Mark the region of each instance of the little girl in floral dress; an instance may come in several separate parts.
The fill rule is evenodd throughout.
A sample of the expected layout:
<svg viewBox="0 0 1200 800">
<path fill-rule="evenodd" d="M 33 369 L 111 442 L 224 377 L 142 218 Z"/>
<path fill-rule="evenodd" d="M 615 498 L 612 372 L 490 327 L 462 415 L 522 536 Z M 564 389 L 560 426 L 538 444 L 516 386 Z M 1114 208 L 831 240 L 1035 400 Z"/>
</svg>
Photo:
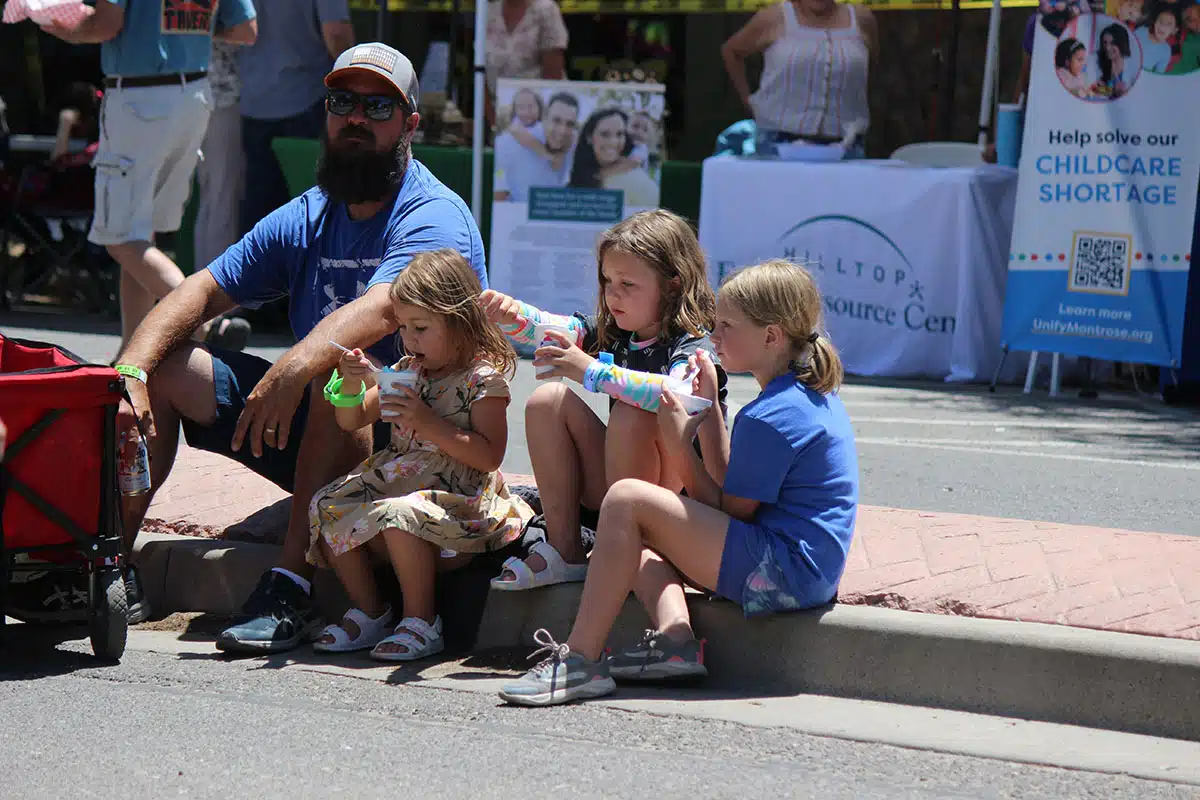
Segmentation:
<svg viewBox="0 0 1200 800">
<path fill-rule="evenodd" d="M 495 325 L 488 322 L 478 301 L 481 285 L 466 261 L 454 250 L 418 254 L 391 284 L 391 297 L 406 355 L 391 369 L 417 372 L 417 388 L 381 393 L 369 360 L 357 349 L 344 355 L 326 391 L 342 429 L 355 430 L 381 419 L 393 422 L 391 442 L 350 474 L 317 491 L 310 506 L 311 547 L 308 556 L 312 564 L 331 564 L 353 604 L 340 623 L 324 628 L 313 647 L 323 652 L 347 652 L 372 648 L 371 657 L 385 661 L 409 661 L 443 651 L 442 622 L 435 607 L 435 573 L 465 565 L 475 554 L 500 549 L 518 538 L 533 512 L 523 500 L 509 492 L 499 468 L 507 446 L 507 406 L 511 397 L 506 379 L 515 369 L 515 352 Z M 375 583 L 369 556 L 371 552 L 389 557 L 402 590 L 404 607 L 398 624 Z"/>
</svg>

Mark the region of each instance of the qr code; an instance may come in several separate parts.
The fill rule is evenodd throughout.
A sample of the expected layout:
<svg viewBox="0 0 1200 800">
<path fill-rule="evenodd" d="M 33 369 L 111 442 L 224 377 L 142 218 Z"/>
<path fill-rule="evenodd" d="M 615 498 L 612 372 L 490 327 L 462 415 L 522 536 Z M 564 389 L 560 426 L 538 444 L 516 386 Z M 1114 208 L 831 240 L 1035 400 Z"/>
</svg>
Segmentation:
<svg viewBox="0 0 1200 800">
<path fill-rule="evenodd" d="M 1129 290 L 1131 237 L 1122 235 L 1110 235 L 1079 232 L 1075 233 L 1070 274 L 1069 291 L 1088 293 L 1127 295 Z"/>
</svg>

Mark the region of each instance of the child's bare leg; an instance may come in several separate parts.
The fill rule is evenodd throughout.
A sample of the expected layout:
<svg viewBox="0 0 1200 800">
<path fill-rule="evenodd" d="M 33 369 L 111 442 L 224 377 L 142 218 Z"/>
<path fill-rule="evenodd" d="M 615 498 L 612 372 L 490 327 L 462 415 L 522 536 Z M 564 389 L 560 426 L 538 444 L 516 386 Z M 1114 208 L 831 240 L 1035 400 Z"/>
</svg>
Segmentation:
<svg viewBox="0 0 1200 800">
<path fill-rule="evenodd" d="M 658 440 L 657 416 L 625 404 L 618 404 L 611 413 L 606 442 L 606 475 L 614 482 L 626 478 L 636 478 L 678 492 L 682 484 L 666 457 Z M 644 549 L 633 588 L 636 595 L 650 616 L 655 628 L 682 642 L 693 638 L 682 585 L 676 570 L 651 551 Z M 605 535 L 605 531 L 598 531 L 598 537 Z"/>
<path fill-rule="evenodd" d="M 527 445 L 543 508 L 548 540 L 568 564 L 587 563 L 580 535 L 580 503 L 598 509 L 607 487 L 604 474 L 605 426 L 586 403 L 563 383 L 551 383 L 540 386 L 529 399 L 525 408 Z M 535 574 L 547 568 L 541 555 L 533 554 L 525 561 Z M 500 578 L 506 581 L 516 580 L 511 571 L 505 570 Z"/>
<path fill-rule="evenodd" d="M 683 486 L 665 458 L 658 440 L 659 431 L 656 415 L 623 403 L 617 403 L 611 411 L 605 439 L 605 474 L 609 486 L 624 478 L 636 478 L 677 491 Z"/>
<path fill-rule="evenodd" d="M 568 642 L 571 650 L 593 660 L 599 657 L 612 626 L 634 584 L 647 546 L 662 554 L 699 585 L 715 588 L 730 518 L 721 512 L 658 486 L 633 479 L 615 483 L 605 498 L 601 512 L 601 529 L 592 556 L 581 602 Z"/>
<path fill-rule="evenodd" d="M 690 621 L 690 616 L 683 584 L 678 572 L 657 553 L 649 549 L 643 549 L 633 591 L 648 613 L 654 629 L 661 632 L 674 641 L 685 642 L 695 637 Z"/>
<path fill-rule="evenodd" d="M 386 608 L 386 604 L 382 599 L 371 567 L 368 547 L 380 537 L 376 537 L 363 546 L 357 547 L 339 555 L 334 555 L 324 538 L 318 539 L 318 544 L 325 562 L 331 565 L 338 579 L 346 592 L 352 607 L 362 610 L 368 617 L 375 619 L 381 616 Z M 358 625 L 351 619 L 343 619 L 339 624 L 352 640 L 357 638 L 360 632 Z M 334 643 L 334 638 L 330 633 L 317 638 L 317 643 L 328 644 Z"/>
<path fill-rule="evenodd" d="M 436 619 L 435 579 L 440 548 L 405 531 L 395 528 L 388 528 L 381 533 L 386 543 L 389 556 L 403 594 L 403 611 L 401 618 L 416 617 L 432 625 Z M 378 652 L 405 652 L 405 645 L 387 643 L 376 646 Z M 408 631 L 420 640 L 425 638 L 415 631 Z M 407 630 L 402 628 L 396 632 Z"/>
</svg>

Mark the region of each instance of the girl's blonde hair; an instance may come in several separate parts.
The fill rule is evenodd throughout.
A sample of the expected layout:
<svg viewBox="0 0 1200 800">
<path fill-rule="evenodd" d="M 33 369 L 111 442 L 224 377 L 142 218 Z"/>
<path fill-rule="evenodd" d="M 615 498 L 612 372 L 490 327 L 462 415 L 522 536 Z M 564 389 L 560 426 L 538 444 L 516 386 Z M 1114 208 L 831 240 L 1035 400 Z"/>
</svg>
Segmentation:
<svg viewBox="0 0 1200 800">
<path fill-rule="evenodd" d="M 789 339 L 792 349 L 791 368 L 801 383 L 822 394 L 827 394 L 838 389 L 843 381 L 844 369 L 837 351 L 830 339 L 821 332 L 822 298 L 810 273 L 802 267 L 781 259 L 774 259 L 738 271 L 728 278 L 719 290 L 719 297 L 734 306 L 757 326 L 777 325 Z"/>
<path fill-rule="evenodd" d="M 496 325 L 488 321 L 477 299 L 482 290 L 479 279 L 460 252 L 450 249 L 418 253 L 391 283 L 389 295 L 393 303 L 402 303 L 418 307 L 446 318 L 449 329 L 462 350 L 466 365 L 478 361 L 487 363 L 507 377 L 515 375 L 516 357 L 514 349 Z"/>
<path fill-rule="evenodd" d="M 603 266 L 605 256 L 611 252 L 620 252 L 639 258 L 658 274 L 661 294 L 661 324 L 658 340 L 667 341 L 683 333 L 698 337 L 708 335 L 715 323 L 715 296 L 708 282 L 705 258 L 695 234 L 687 221 L 672 212 L 660 209 L 640 212 L 624 220 L 606 231 L 599 240 L 597 256 L 597 273 L 600 286 L 597 314 L 598 348 L 603 351 L 620 336 L 620 331 L 607 307 L 603 290 L 604 283 Z"/>
</svg>

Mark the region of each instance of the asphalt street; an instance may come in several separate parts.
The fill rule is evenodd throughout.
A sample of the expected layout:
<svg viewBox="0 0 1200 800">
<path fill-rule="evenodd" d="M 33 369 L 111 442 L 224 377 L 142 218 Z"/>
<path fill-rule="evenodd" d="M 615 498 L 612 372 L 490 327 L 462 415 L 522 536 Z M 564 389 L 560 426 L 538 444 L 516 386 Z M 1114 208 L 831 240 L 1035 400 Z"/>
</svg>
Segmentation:
<svg viewBox="0 0 1200 800">
<path fill-rule="evenodd" d="M 1200 477 L 1200 415 L 1132 394 L 1102 396 L 1100 400 L 1080 400 L 1072 392 L 1052 401 L 1043 393 L 1025 397 L 1018 387 L 1005 387 L 991 395 L 985 387 L 906 382 L 871 382 L 852 379 L 842 392 L 856 429 L 861 471 L 861 502 L 880 506 L 1038 520 L 1200 536 L 1200 517 L 1194 513 L 1194 497 Z M 115 322 L 95 318 L 12 313 L 0 315 L 0 332 L 58 343 L 89 359 L 105 363 L 115 356 L 118 343 Z M 524 441 L 523 401 L 537 386 L 530 363 L 522 362 L 515 380 L 507 470 L 530 472 Z M 733 410 L 750 401 L 759 390 L 750 377 L 736 376 L 731 381 L 730 402 Z M 270 359 L 276 357 L 289 344 L 280 336 L 257 336 L 250 350 Z M 603 412 L 606 398 L 591 397 L 592 406 Z"/>
<path fill-rule="evenodd" d="M 132 648 L 118 666 L 98 666 L 80 642 L 34 647 L 21 631 L 9 631 L 17 645 L 0 663 L 0 760 L 5 766 L 0 792 L 2 797 L 329 797 L 719 797 L 870 798 L 1189 798 L 1199 796 L 1195 769 L 1173 781 L 1032 765 L 997 751 L 976 757 L 878 743 L 876 730 L 904 741 L 897 719 L 885 704 L 848 704 L 843 715 L 869 714 L 861 741 L 809 734 L 802 713 L 771 717 L 773 701 L 746 699 L 718 701 L 723 713 L 689 712 L 687 705 L 705 696 L 692 691 L 683 703 L 665 698 L 542 709 L 517 709 L 501 705 L 492 688 L 509 670 L 452 661 L 435 671 L 451 680 L 420 681 L 413 666 L 384 669 L 350 656 L 349 667 L 295 667 L 290 657 L 229 661 L 206 644 L 159 645 L 174 635 L 134 633 Z M 1116 734 L 975 717 L 963 738 L 993 725 L 995 742 L 1003 742 L 1007 727 L 1049 753 L 1066 737 L 1081 736 L 1076 748 L 1114 753 L 1097 770 L 1120 772 L 1134 754 L 1153 769 L 1188 771 L 1200 745 L 1126 736 L 1106 744 Z M 904 723 L 913 737 L 947 712 L 926 711 Z"/>
</svg>

